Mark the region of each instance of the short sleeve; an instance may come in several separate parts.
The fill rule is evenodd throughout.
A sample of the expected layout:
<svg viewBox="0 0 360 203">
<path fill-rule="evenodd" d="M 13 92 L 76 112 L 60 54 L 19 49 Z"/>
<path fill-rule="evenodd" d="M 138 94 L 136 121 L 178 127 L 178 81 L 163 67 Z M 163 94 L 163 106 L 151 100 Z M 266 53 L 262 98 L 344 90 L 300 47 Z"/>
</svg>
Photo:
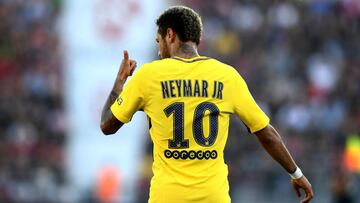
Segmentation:
<svg viewBox="0 0 360 203">
<path fill-rule="evenodd" d="M 142 66 L 138 71 L 134 73 L 134 74 L 125 85 L 125 86 L 119 96 L 110 108 L 114 116 L 120 121 L 124 123 L 126 123 L 130 121 L 134 113 L 144 107 L 145 99 L 144 82 L 145 78 L 142 70 L 143 68 Z"/>
<path fill-rule="evenodd" d="M 261 109 L 257 104 L 250 93 L 246 83 L 236 70 L 234 75 L 235 85 L 233 88 L 233 97 L 234 111 L 236 115 L 240 118 L 249 129 L 251 133 L 256 132 L 264 128 L 268 125 L 270 121 L 268 117 Z"/>
</svg>

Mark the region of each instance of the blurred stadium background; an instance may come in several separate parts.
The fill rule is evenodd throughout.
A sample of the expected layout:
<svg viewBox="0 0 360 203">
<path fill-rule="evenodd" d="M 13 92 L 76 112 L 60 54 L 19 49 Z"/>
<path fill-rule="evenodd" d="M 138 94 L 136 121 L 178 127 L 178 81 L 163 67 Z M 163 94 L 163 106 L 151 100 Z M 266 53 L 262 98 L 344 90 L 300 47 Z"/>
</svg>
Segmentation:
<svg viewBox="0 0 360 203">
<path fill-rule="evenodd" d="M 143 203 L 147 201 L 149 182 L 151 175 L 151 146 L 144 115 L 137 112 L 132 122 L 114 136 L 103 137 L 99 128 L 100 111 L 114 80 L 124 49 L 128 49 L 131 57 L 141 64 L 157 58 L 157 48 L 155 42 L 155 19 L 167 6 L 180 4 L 190 6 L 202 15 L 204 26 L 203 39 L 200 48 L 200 54 L 219 59 L 235 67 L 246 80 L 255 98 L 271 118 L 273 125 L 277 127 L 291 152 L 312 183 L 316 194 L 313 203 L 355 203 L 360 201 L 360 0 L 295 0 L 291 1 L 233 0 L 202 1 L 198 0 L 175 1 L 165 0 L 0 0 L 0 203 L 46 203 L 99 202 Z M 283 203 L 298 202 L 289 183 L 289 178 L 285 171 L 268 156 L 253 137 L 244 130 L 240 120 L 234 117 L 231 121 L 229 137 L 225 154 L 230 173 L 230 179 L 232 202 L 261 203 Z"/>
</svg>

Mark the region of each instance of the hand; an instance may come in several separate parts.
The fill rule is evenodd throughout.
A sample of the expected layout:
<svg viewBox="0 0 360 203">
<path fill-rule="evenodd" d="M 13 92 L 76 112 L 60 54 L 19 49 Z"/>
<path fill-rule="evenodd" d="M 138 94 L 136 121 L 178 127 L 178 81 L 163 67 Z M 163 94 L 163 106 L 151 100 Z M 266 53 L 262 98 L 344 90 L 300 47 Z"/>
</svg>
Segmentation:
<svg viewBox="0 0 360 203">
<path fill-rule="evenodd" d="M 300 202 L 303 203 L 309 203 L 312 198 L 314 194 L 313 193 L 311 184 L 309 182 L 305 176 L 301 176 L 303 177 L 296 179 L 292 179 L 291 182 L 296 193 L 298 197 L 301 197 L 301 194 L 300 189 L 302 188 L 305 192 L 305 198 Z"/>
<path fill-rule="evenodd" d="M 118 75 L 118 79 L 122 81 L 125 81 L 129 75 L 130 76 L 131 76 L 133 72 L 136 67 L 136 61 L 134 60 L 129 59 L 129 55 L 127 50 L 124 50 L 124 57 L 120 66 Z"/>
<path fill-rule="evenodd" d="M 129 55 L 127 50 L 124 50 L 123 55 L 124 53 L 124 57 L 120 66 L 114 86 L 112 90 L 119 94 L 127 78 L 132 75 L 133 72 L 136 67 L 136 61 L 134 60 L 129 59 Z"/>
</svg>

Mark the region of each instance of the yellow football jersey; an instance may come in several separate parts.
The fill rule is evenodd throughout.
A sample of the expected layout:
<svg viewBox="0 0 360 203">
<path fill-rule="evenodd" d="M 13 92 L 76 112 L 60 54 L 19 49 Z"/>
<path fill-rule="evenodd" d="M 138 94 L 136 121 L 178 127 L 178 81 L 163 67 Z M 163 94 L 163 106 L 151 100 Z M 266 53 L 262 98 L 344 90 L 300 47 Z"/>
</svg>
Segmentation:
<svg viewBox="0 0 360 203">
<path fill-rule="evenodd" d="M 236 113 L 252 133 L 262 129 L 268 125 L 269 119 L 256 103 L 250 93 L 245 82 L 235 69 L 214 59 L 206 57 L 197 57 L 190 59 L 175 57 L 166 59 L 159 60 L 143 65 L 128 82 L 118 98 L 111 107 L 111 111 L 117 119 L 124 123 L 129 122 L 136 111 L 143 110 L 148 116 L 151 139 L 154 145 L 153 156 L 154 160 L 152 169 L 154 174 L 151 183 L 149 203 L 226 203 L 230 202 L 227 166 L 224 162 L 224 149 L 228 134 L 230 114 Z"/>
</svg>

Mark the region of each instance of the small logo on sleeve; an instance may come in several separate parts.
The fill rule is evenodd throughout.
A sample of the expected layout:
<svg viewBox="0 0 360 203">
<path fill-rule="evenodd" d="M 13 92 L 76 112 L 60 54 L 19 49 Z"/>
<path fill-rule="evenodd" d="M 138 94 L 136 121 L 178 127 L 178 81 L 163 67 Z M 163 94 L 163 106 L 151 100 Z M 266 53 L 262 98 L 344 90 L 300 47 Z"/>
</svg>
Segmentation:
<svg viewBox="0 0 360 203">
<path fill-rule="evenodd" d="M 119 106 L 120 105 L 121 105 L 123 101 L 124 100 L 120 97 L 119 96 L 116 100 Z"/>
</svg>

